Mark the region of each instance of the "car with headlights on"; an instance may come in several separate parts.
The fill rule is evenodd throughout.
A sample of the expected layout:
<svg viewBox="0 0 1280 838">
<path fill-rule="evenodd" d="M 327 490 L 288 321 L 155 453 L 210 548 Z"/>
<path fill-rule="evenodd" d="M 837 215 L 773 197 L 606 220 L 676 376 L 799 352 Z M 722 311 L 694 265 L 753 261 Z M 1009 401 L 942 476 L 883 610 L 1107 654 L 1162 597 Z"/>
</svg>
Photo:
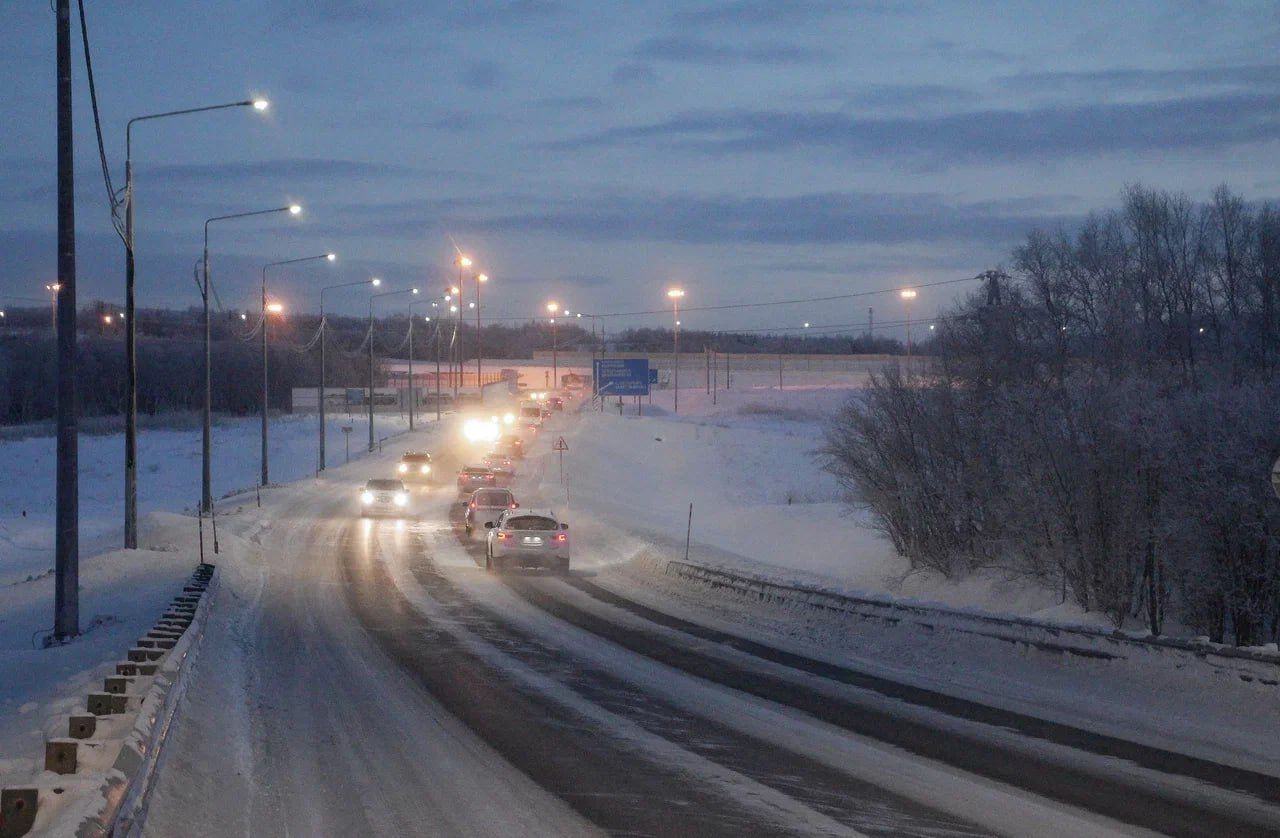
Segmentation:
<svg viewBox="0 0 1280 838">
<path fill-rule="evenodd" d="M 567 573 L 570 566 L 570 547 L 567 523 L 561 522 L 553 512 L 515 509 L 502 512 L 496 521 L 486 523 L 486 570 L 497 572 L 513 567 L 543 568 L 561 573 Z"/>
<path fill-rule="evenodd" d="M 362 517 L 382 514 L 403 515 L 407 510 L 409 494 L 402 481 L 398 479 L 369 479 L 359 494 Z"/>
<path fill-rule="evenodd" d="M 457 488 L 460 493 L 469 494 L 480 488 L 490 488 L 496 486 L 496 475 L 492 469 L 482 466 L 464 466 L 457 474 Z"/>
<path fill-rule="evenodd" d="M 510 490 L 505 488 L 477 489 L 465 502 L 464 525 L 467 535 L 471 535 L 475 529 L 483 529 L 486 525 L 496 521 L 503 512 L 520 507 Z"/>
<path fill-rule="evenodd" d="M 432 456 L 428 453 L 411 451 L 403 453 L 397 466 L 397 472 L 403 482 L 424 483 L 430 482 L 432 470 Z"/>
</svg>

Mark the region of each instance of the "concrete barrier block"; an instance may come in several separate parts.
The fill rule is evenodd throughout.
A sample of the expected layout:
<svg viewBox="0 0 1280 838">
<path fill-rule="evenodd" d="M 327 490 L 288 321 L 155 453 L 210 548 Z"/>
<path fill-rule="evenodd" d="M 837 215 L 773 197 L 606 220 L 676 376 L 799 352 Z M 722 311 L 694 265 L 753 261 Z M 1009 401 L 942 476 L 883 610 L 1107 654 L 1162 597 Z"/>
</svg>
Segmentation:
<svg viewBox="0 0 1280 838">
<path fill-rule="evenodd" d="M 38 791 L 34 788 L 0 788 L 0 838 L 20 838 L 32 830 L 38 809 Z"/>
<path fill-rule="evenodd" d="M 109 676 L 104 679 L 104 692 L 115 695 L 124 695 L 129 691 L 129 687 L 132 686 L 136 679 L 132 677 L 120 676 Z"/>
<path fill-rule="evenodd" d="M 128 705 L 128 697 L 123 694 L 93 693 L 88 694 L 86 703 L 88 711 L 96 716 L 110 715 L 126 712 Z"/>
<path fill-rule="evenodd" d="M 68 737 L 78 739 L 87 739 L 93 736 L 97 727 L 96 716 L 89 714 L 78 714 L 69 716 L 68 725 Z"/>
<path fill-rule="evenodd" d="M 155 675 L 158 669 L 158 664 L 155 662 L 146 662 L 137 664 L 138 671 L 138 675 L 143 676 L 151 676 Z"/>
<path fill-rule="evenodd" d="M 177 640 L 172 638 L 155 639 L 154 641 L 156 648 L 163 650 L 168 650 L 173 648 L 176 646 Z"/>
<path fill-rule="evenodd" d="M 125 662 L 120 662 L 116 664 L 116 675 L 127 676 L 136 676 L 138 673 L 136 662 L 127 661 Z"/>
<path fill-rule="evenodd" d="M 46 741 L 45 770 L 60 774 L 70 774 L 75 773 L 77 766 L 77 753 L 78 743 L 72 739 L 52 739 Z"/>
<path fill-rule="evenodd" d="M 127 653 L 127 657 L 128 661 L 136 663 L 144 662 L 148 660 L 145 654 L 147 650 L 139 648 L 130 648 Z"/>
<path fill-rule="evenodd" d="M 156 641 L 153 639 L 145 638 L 141 638 L 136 641 L 136 647 L 145 649 L 156 648 Z"/>
</svg>

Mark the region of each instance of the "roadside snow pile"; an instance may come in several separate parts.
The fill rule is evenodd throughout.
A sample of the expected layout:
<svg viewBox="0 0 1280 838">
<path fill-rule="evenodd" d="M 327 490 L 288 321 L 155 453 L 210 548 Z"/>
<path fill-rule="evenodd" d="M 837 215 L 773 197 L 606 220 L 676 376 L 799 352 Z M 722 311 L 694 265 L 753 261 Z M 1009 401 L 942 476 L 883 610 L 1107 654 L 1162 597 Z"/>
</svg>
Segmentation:
<svg viewBox="0 0 1280 838">
<path fill-rule="evenodd" d="M 69 644 L 43 649 L 39 645 L 52 624 L 53 576 L 47 574 L 30 582 L 0 583 L 0 779 L 38 767 L 45 737 L 65 735 L 65 715 L 84 703 L 85 693 L 99 690 L 104 676 L 115 674 L 113 666 L 160 615 L 168 598 L 180 590 L 199 560 L 196 519 L 167 513 L 151 513 L 140 520 L 140 550 L 120 550 L 82 558 L 80 570 L 80 621 L 83 634 Z M 224 556 L 237 549 L 238 539 L 226 533 L 221 539 Z"/>
</svg>

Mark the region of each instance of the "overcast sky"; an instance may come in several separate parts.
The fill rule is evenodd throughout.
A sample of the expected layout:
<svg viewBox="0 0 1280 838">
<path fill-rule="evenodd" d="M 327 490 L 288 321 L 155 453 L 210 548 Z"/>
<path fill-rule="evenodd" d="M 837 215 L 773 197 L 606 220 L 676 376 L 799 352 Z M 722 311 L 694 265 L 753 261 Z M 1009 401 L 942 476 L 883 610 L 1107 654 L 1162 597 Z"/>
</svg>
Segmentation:
<svg viewBox="0 0 1280 838">
<path fill-rule="evenodd" d="M 669 283 L 686 286 L 690 305 L 816 296 L 968 276 L 997 265 L 1031 226 L 1068 224 L 1090 210 L 1113 206 L 1123 185 L 1137 181 L 1202 197 L 1224 181 L 1254 200 L 1280 196 L 1280 3 L 795 2 L 791 0 L 427 2 L 423 0 L 88 0 L 96 78 L 113 178 L 123 184 L 124 127 L 129 116 L 263 95 L 273 103 L 266 117 L 245 109 L 144 124 L 135 130 L 140 305 L 183 307 L 198 302 L 191 276 L 206 217 L 299 201 L 303 217 L 218 224 L 212 239 L 214 274 L 224 305 L 246 306 L 262 262 L 335 250 L 341 259 L 280 274 L 279 296 L 292 308 L 315 309 L 318 285 L 381 275 L 391 287 L 441 288 L 452 273 L 450 235 L 491 277 L 485 309 L 492 316 L 530 316 L 551 298 L 578 310 L 604 312 L 661 307 Z M 47 0 L 3 0 L 0 17 L 0 299 L 38 295 L 55 274 L 54 19 Z M 77 215 L 81 301 L 123 298 L 123 248 L 111 229 L 78 41 L 76 60 Z M 731 328 L 859 321 L 874 304 L 878 321 L 900 317 L 899 300 L 880 299 L 691 315 L 687 327 Z M 922 291 L 915 305 L 925 317 L 955 291 Z M 666 321 L 639 317 L 609 328 Z M 366 305 L 351 291 L 348 311 Z"/>
</svg>

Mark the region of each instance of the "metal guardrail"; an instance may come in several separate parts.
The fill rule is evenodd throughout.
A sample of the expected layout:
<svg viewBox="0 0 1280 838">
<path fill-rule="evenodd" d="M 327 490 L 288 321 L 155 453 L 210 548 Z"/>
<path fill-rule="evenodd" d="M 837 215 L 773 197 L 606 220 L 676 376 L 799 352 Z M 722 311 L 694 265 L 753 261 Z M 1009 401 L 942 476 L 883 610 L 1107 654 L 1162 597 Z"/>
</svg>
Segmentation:
<svg viewBox="0 0 1280 838">
<path fill-rule="evenodd" d="M 1272 686 L 1280 685 L 1280 652 L 1260 651 L 1172 638 L 1134 636 L 1121 631 L 1064 625 L 1026 618 L 1004 617 L 890 599 L 839 593 L 803 584 L 786 584 L 747 574 L 741 574 L 673 559 L 667 560 L 665 574 L 765 601 L 789 603 L 897 624 L 907 622 L 926 629 L 969 634 L 1030 647 L 1045 651 L 1102 660 L 1125 659 L 1140 653 L 1178 656 L 1205 662 L 1245 680 Z"/>
</svg>

